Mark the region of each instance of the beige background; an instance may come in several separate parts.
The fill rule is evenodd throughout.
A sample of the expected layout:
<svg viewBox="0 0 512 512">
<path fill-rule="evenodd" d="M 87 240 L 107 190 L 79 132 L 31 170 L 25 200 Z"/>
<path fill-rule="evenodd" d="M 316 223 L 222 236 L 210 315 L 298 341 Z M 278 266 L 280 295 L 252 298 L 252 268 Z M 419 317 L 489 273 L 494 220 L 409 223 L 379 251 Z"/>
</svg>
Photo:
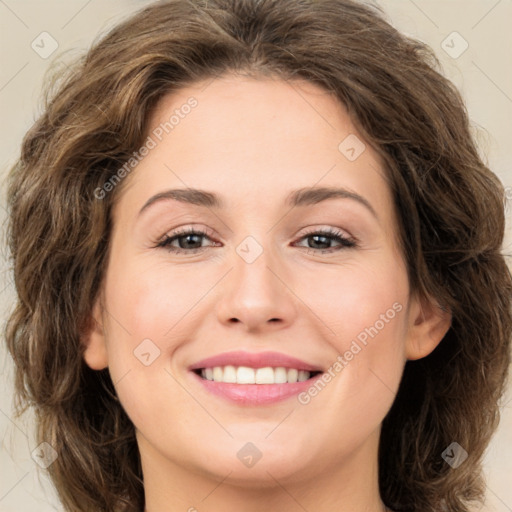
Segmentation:
<svg viewBox="0 0 512 512">
<path fill-rule="evenodd" d="M 445 74 L 459 87 L 467 103 L 469 113 L 478 135 L 482 154 L 506 186 L 512 186 L 512 67 L 511 63 L 512 49 L 512 0 L 380 0 L 380 4 L 388 14 L 389 19 L 398 29 L 431 45 L 441 60 Z M 149 2 L 129 0 L 67 0 L 0 0 L 0 104 L 2 115 L 0 131 L 0 179 L 18 154 L 21 138 L 39 113 L 38 100 L 44 73 L 52 59 L 63 51 L 77 52 L 88 47 L 91 41 L 121 19 Z M 12 366 L 1 343 L 0 348 L 0 511 L 13 512 L 62 510 L 43 469 L 36 465 L 30 455 L 35 446 L 31 433 L 31 418 L 13 421 L 11 412 Z M 484 468 L 488 483 L 485 510 L 491 512 L 512 512 L 512 387 L 503 401 L 501 425 L 487 452 Z M 1 322 L 12 307 L 14 295 L 2 242 L 0 277 L 0 318 Z M 31 43 L 43 32 L 48 32 L 58 44 L 57 51 L 47 59 L 32 50 Z M 0 222 L 5 222 L 3 178 L 0 205 Z M 511 253 L 510 223 L 509 219 L 504 252 Z M 45 49 L 50 48 L 50 40 L 46 39 Z"/>
</svg>

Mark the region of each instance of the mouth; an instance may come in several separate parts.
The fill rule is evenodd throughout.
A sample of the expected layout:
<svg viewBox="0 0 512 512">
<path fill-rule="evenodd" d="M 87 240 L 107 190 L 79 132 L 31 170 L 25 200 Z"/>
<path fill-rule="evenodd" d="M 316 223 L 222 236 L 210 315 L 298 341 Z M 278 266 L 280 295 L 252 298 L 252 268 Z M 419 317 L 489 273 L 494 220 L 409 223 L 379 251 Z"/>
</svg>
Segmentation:
<svg viewBox="0 0 512 512">
<path fill-rule="evenodd" d="M 195 381 L 209 394 L 213 394 L 237 406 L 244 405 L 250 406 L 267 405 L 293 397 L 313 386 L 324 372 L 319 367 L 288 355 L 276 352 L 266 352 L 254 353 L 243 351 L 236 351 L 221 354 L 199 361 L 188 368 Z"/>
<path fill-rule="evenodd" d="M 280 384 L 290 384 L 310 380 L 324 372 L 318 371 L 309 371 L 296 368 L 277 367 L 265 366 L 267 367 L 254 368 L 246 366 L 226 365 L 194 369 L 193 372 L 202 379 L 220 383 L 243 384 L 259 384 L 263 385 Z"/>
</svg>

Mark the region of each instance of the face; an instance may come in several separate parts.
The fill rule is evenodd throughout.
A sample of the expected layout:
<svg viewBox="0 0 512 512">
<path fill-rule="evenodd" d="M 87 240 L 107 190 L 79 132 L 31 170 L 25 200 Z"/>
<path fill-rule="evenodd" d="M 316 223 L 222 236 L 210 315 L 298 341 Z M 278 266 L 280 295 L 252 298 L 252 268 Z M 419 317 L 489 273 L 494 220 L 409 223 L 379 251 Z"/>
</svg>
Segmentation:
<svg viewBox="0 0 512 512">
<path fill-rule="evenodd" d="M 229 76 L 198 84 L 163 98 L 151 118 L 146 155 L 126 179 L 114 210 L 110 255 L 102 295 L 94 308 L 97 326 L 87 337 L 86 361 L 93 369 L 108 367 L 121 403 L 134 424 L 145 471 L 157 467 L 164 471 L 181 470 L 228 480 L 250 486 L 268 483 L 268 472 L 281 482 L 306 482 L 356 466 L 367 468 L 376 456 L 380 426 L 394 399 L 406 360 L 423 357 L 432 351 L 449 327 L 449 320 L 410 294 L 405 263 L 398 247 L 397 219 L 381 159 L 354 127 L 344 107 L 322 89 L 310 83 Z M 212 195 L 191 194 L 193 188 Z"/>
</svg>

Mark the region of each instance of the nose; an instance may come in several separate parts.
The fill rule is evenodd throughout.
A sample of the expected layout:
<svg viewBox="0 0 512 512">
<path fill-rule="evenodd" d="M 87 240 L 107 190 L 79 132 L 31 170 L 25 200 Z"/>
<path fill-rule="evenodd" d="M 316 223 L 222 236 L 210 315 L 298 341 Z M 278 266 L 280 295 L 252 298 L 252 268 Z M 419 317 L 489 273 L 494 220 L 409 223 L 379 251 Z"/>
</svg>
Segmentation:
<svg viewBox="0 0 512 512">
<path fill-rule="evenodd" d="M 262 247 L 263 251 L 253 262 L 237 252 L 232 256 L 233 268 L 226 277 L 226 281 L 220 292 L 220 297 L 217 306 L 217 312 L 219 321 L 229 327 L 237 323 L 239 329 L 252 333 L 283 329 L 292 324 L 297 314 L 297 300 L 293 292 L 293 285 L 290 273 L 279 259 L 270 249 Z"/>
</svg>

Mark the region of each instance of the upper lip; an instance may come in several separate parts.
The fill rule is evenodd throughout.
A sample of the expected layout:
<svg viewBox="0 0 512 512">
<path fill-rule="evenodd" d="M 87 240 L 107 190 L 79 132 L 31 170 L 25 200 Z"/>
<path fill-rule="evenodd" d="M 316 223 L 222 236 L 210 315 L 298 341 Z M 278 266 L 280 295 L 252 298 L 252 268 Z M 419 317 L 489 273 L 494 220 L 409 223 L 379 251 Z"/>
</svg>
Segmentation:
<svg viewBox="0 0 512 512">
<path fill-rule="evenodd" d="M 200 360 L 189 367 L 189 370 L 194 370 L 219 366 L 225 366 L 229 365 L 238 366 L 244 366 L 253 368 L 276 367 L 294 368 L 299 370 L 314 371 L 324 371 L 319 367 L 305 362 L 297 358 L 282 353 L 270 351 L 260 352 L 230 351 Z"/>
</svg>

